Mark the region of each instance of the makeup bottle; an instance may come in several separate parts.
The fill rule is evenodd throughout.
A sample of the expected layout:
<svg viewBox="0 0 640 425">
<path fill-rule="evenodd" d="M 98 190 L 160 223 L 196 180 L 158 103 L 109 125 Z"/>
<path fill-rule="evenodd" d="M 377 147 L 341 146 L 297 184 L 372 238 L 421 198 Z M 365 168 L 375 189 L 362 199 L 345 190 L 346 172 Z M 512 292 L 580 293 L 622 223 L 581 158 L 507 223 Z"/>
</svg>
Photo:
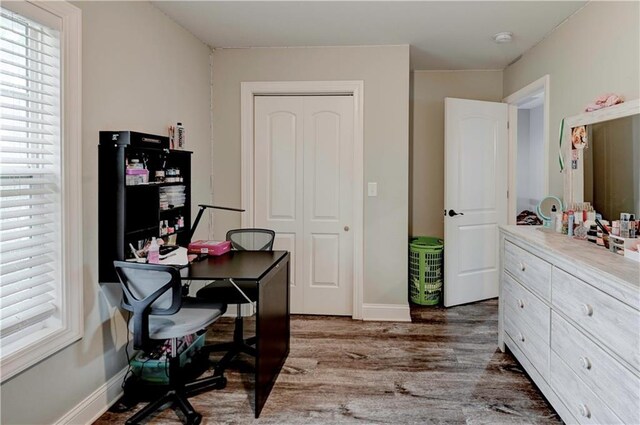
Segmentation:
<svg viewBox="0 0 640 425">
<path fill-rule="evenodd" d="M 563 215 L 562 211 L 557 211 L 555 214 L 554 224 L 555 222 L 555 232 L 560 233 L 562 233 L 562 227 Z"/>
<path fill-rule="evenodd" d="M 568 213 L 567 231 L 567 235 L 569 236 L 573 236 L 574 232 L 575 217 L 574 212 L 570 210 Z"/>
<path fill-rule="evenodd" d="M 556 207 L 554 203 L 551 208 L 550 221 L 546 225 L 545 227 L 549 226 L 548 227 L 553 230 L 555 229 L 555 225 L 557 208 Z"/>
</svg>

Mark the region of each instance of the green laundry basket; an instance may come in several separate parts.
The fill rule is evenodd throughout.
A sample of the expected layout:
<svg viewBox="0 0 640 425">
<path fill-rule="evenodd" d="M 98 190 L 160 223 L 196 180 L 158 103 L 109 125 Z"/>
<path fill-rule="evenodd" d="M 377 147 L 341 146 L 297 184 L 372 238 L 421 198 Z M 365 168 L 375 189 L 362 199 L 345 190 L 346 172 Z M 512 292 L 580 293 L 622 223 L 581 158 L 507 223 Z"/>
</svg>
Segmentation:
<svg viewBox="0 0 640 425">
<path fill-rule="evenodd" d="M 409 245 L 409 281 L 411 300 L 413 303 L 421 305 L 436 305 L 440 303 L 442 293 L 443 279 L 443 258 L 444 240 L 433 237 L 417 237 L 411 239 Z"/>
</svg>

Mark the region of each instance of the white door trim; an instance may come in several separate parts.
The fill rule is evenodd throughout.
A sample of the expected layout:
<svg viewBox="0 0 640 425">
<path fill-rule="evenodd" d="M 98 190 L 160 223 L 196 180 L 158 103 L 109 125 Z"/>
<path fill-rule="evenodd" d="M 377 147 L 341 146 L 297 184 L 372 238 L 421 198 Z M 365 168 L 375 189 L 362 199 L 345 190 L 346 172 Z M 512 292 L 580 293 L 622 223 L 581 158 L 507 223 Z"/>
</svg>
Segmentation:
<svg viewBox="0 0 640 425">
<path fill-rule="evenodd" d="M 354 256 L 353 309 L 352 318 L 361 320 L 363 316 L 363 213 L 364 158 L 363 125 L 364 120 L 363 111 L 364 81 L 288 81 L 266 82 L 241 82 L 241 206 L 245 211 L 241 216 L 241 227 L 250 227 L 254 226 L 254 95 L 352 95 L 354 100 L 354 179 L 353 218 Z"/>
<path fill-rule="evenodd" d="M 544 176 L 544 186 L 545 194 L 549 195 L 549 165 L 550 161 L 549 154 L 549 130 L 550 108 L 550 77 L 548 74 L 542 77 L 503 99 L 503 102 L 517 107 L 518 103 L 532 94 L 540 90 L 544 90 L 543 119 L 543 128 Z M 508 143 L 508 191 L 509 195 L 508 204 L 508 224 L 516 224 L 517 209 L 516 205 L 517 201 L 517 185 L 516 176 L 517 154 L 517 133 L 514 131 L 510 131 Z M 513 118 L 517 119 L 517 114 L 513 117 L 510 115 L 509 120 L 511 123 Z M 516 126 L 510 126 L 510 130 L 514 130 Z"/>
</svg>

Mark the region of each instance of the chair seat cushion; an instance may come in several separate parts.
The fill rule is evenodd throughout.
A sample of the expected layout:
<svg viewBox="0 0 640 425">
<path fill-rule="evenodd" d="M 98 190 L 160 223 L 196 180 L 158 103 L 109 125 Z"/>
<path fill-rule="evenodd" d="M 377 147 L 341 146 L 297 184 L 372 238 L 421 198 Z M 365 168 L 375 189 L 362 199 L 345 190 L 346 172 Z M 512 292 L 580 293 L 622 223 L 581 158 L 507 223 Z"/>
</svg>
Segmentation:
<svg viewBox="0 0 640 425">
<path fill-rule="evenodd" d="M 201 299 L 230 304 L 243 304 L 248 302 L 228 280 L 218 280 L 210 283 L 198 291 L 196 296 Z M 253 301 L 257 301 L 258 295 L 257 284 L 252 282 L 242 282 L 234 281 L 239 288 Z"/>
<path fill-rule="evenodd" d="M 149 339 L 167 339 L 180 337 L 194 333 L 203 329 L 218 319 L 226 310 L 226 304 L 215 302 L 210 302 L 193 298 L 184 298 L 181 309 L 176 313 L 172 315 L 149 315 Z M 134 333 L 134 323 L 132 319 L 129 324 L 130 331 Z"/>
</svg>

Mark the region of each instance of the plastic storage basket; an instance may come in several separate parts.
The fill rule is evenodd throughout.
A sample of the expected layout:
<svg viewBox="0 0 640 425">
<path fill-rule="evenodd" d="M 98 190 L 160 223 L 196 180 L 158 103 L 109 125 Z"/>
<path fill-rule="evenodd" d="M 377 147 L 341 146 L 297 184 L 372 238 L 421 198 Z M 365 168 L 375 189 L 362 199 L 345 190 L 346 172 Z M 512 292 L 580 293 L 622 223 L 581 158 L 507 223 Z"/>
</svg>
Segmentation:
<svg viewBox="0 0 640 425">
<path fill-rule="evenodd" d="M 443 258 L 444 240 L 433 237 L 417 237 L 410 240 L 409 249 L 409 281 L 411 300 L 413 303 L 421 305 L 436 305 L 440 303 L 443 283 Z"/>
<path fill-rule="evenodd" d="M 130 363 L 133 374 L 147 382 L 159 384 L 167 384 L 169 381 L 169 367 L 168 360 L 143 360 L 144 353 L 140 352 Z M 179 355 L 181 368 L 188 363 L 196 353 L 204 344 L 206 334 L 203 333 L 195 339 L 190 346 Z"/>
</svg>

